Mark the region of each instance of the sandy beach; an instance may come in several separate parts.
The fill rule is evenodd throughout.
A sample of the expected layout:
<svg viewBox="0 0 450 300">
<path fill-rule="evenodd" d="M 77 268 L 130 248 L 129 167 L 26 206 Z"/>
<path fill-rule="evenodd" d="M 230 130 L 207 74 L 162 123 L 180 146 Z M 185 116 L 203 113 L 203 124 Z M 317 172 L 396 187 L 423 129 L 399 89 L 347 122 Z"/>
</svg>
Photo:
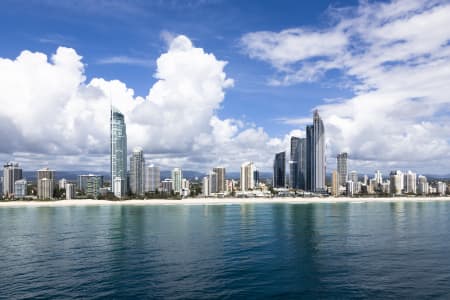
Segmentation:
<svg viewBox="0 0 450 300">
<path fill-rule="evenodd" d="M 282 198 L 188 198 L 181 200 L 155 199 L 141 200 L 131 200 L 115 201 L 88 199 L 65 200 L 45 201 L 0 201 L 0 207 L 22 207 L 26 206 L 35 207 L 39 207 L 48 206 L 52 207 L 63 206 L 85 206 L 108 205 L 218 205 L 241 204 L 255 204 L 274 203 L 297 204 L 326 203 L 356 203 L 397 202 L 420 202 L 443 201 L 450 201 L 450 197 L 403 197 L 381 198 L 353 198 L 341 197 L 337 198 L 331 197 L 317 198 L 319 197 L 299 198 L 292 198 L 284 197 Z"/>
</svg>

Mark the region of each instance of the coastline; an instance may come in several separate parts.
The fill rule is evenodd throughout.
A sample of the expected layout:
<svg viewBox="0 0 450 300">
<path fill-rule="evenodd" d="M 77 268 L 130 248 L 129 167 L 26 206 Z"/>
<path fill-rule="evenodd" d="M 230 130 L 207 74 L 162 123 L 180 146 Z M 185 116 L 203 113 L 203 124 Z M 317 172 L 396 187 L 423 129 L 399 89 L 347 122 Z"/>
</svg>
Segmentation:
<svg viewBox="0 0 450 300">
<path fill-rule="evenodd" d="M 403 202 L 435 202 L 450 201 L 450 197 L 401 197 L 379 198 L 355 198 L 341 197 L 337 198 L 333 197 L 326 197 L 322 198 L 318 197 L 299 198 L 279 197 L 277 198 L 189 198 L 181 200 L 158 199 L 136 200 L 121 200 L 117 201 L 86 199 L 66 200 L 44 201 L 25 201 L 21 200 L 13 201 L 0 201 L 0 208 L 5 207 L 53 207 L 76 206 L 95 206 L 134 205 L 138 206 L 155 205 L 229 205 L 233 204 L 237 205 L 242 204 L 324 204 L 351 203 L 380 203 Z"/>
</svg>

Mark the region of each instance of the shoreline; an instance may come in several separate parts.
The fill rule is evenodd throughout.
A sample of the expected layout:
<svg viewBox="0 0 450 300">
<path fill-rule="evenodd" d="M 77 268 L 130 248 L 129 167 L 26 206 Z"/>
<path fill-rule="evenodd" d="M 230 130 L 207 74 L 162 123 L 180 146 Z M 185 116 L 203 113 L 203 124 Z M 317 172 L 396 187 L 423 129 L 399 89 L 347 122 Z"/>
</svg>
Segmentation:
<svg viewBox="0 0 450 300">
<path fill-rule="evenodd" d="M 139 199 L 114 201 L 106 200 L 84 199 L 68 200 L 40 201 L 15 200 L 17 201 L 0 201 L 0 208 L 5 207 L 40 207 L 89 206 L 104 206 L 127 205 L 145 206 L 150 205 L 221 205 L 260 204 L 327 204 L 350 203 L 381 203 L 404 202 L 443 202 L 450 201 L 450 196 L 448 197 L 409 197 L 363 198 L 355 198 L 341 197 L 337 198 L 331 197 L 322 198 L 318 197 L 298 198 L 281 197 L 275 198 L 189 198 L 181 200 L 155 199 L 137 200 Z"/>
</svg>

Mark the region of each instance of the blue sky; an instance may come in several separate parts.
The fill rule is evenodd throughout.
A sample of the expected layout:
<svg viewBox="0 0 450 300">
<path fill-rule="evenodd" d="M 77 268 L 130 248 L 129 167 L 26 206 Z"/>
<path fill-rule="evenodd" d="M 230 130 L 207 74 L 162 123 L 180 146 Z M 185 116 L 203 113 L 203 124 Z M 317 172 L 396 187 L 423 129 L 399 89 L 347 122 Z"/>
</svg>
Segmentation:
<svg viewBox="0 0 450 300">
<path fill-rule="evenodd" d="M 66 46 L 76 49 L 87 65 L 86 74 L 88 78 L 101 77 L 109 80 L 118 79 L 134 89 L 137 95 L 145 96 L 155 80 L 152 76 L 155 71 L 155 61 L 167 48 L 162 36 L 166 32 L 174 35 L 185 34 L 199 47 L 215 54 L 218 58 L 229 62 L 225 70 L 228 76 L 235 80 L 235 87 L 229 90 L 218 114 L 225 119 L 239 117 L 264 127 L 269 134 L 276 135 L 284 134 L 291 126 L 280 123 L 275 119 L 287 117 L 309 116 L 312 109 L 326 98 L 335 98 L 352 93 L 333 84 L 336 79 L 331 76 L 324 81 L 284 87 L 273 87 L 266 84 L 274 71 L 270 65 L 250 59 L 244 52 L 240 44 L 240 38 L 245 33 L 263 30 L 277 31 L 298 26 L 324 26 L 330 21 L 325 17 L 328 7 L 354 5 L 355 1 L 335 2 L 323 1 L 116 1 L 62 1 L 8 1 L 0 3 L 2 24 L 0 33 L 9 42 L 2 45 L 0 56 L 13 59 L 24 49 L 51 54 L 57 46 Z M 100 63 L 111 58 L 129 59 L 129 63 Z"/>
<path fill-rule="evenodd" d="M 51 107 L 60 106 L 64 112 L 75 105 L 83 108 L 77 116 L 66 116 L 73 123 L 55 120 L 67 145 L 71 133 L 76 139 L 73 151 L 54 138 L 48 141 L 48 147 L 41 144 L 46 142 L 37 138 L 44 128 L 31 132 L 29 128 L 37 125 L 6 114 L 4 122 L 24 138 L 12 149 L 0 148 L 0 157 L 5 160 L 14 159 L 38 168 L 37 159 L 61 169 L 108 169 L 107 147 L 101 147 L 107 136 L 106 129 L 99 133 L 79 119 L 98 118 L 91 109 L 98 109 L 89 96 L 114 93 L 113 98 L 129 103 L 123 106 L 129 120 L 130 149 L 140 143 L 138 136 L 149 135 L 141 141 L 148 160 L 167 168 L 178 166 L 191 169 L 205 170 L 220 163 L 235 171 L 244 160 L 254 160 L 261 169 L 269 171 L 274 151 L 287 150 L 290 134 L 301 135 L 313 109 L 319 107 L 327 126 L 328 172 L 334 167 L 334 156 L 341 151 L 349 151 L 353 168 L 369 173 L 377 169 L 385 170 L 411 168 L 423 173 L 448 173 L 448 102 L 440 96 L 446 89 L 446 68 L 450 65 L 447 23 L 450 18 L 448 1 L 246 1 L 1 1 L 0 6 L 0 33 L 3 39 L 0 55 L 5 64 L 14 61 L 14 74 L 1 101 L 32 109 L 14 90 L 27 91 L 27 103 L 40 103 L 44 112 L 54 115 Z M 180 49 L 204 52 L 197 58 L 206 63 L 209 54 L 214 54 L 214 60 L 208 62 L 211 69 L 202 69 L 196 78 L 219 86 L 215 92 L 193 93 L 180 100 L 184 92 L 180 87 L 198 63 L 193 61 L 187 72 L 174 75 L 168 70 L 185 66 L 184 62 L 175 60 Z M 161 121 L 188 119 L 189 105 L 209 107 L 201 112 L 191 110 L 197 121 L 186 120 L 184 133 L 173 133 L 173 139 L 182 139 L 180 147 L 155 135 L 163 129 L 172 134 L 166 127 L 158 127 L 152 122 L 168 109 L 174 109 L 171 116 L 162 117 Z M 74 50 L 58 54 L 68 67 L 64 76 L 74 75 L 73 82 L 59 82 L 57 71 L 51 58 L 60 47 Z M 39 61 L 42 71 L 28 72 L 25 68 L 36 66 L 31 60 L 45 53 L 47 62 Z M 139 109 L 137 103 L 164 101 L 159 115 L 156 108 Z M 25 67 L 20 65 L 18 57 L 25 50 L 31 51 Z M 36 89 L 46 97 L 61 97 L 50 101 L 32 95 Z M 173 82 L 163 90 L 156 88 L 158 81 Z M 54 87 L 67 84 L 69 91 L 65 94 Z M 234 83 L 215 80 L 222 73 Z M 45 86 L 33 86 L 41 79 L 48 79 Z M 157 73 L 171 74 L 169 78 L 155 78 Z M 200 77 L 204 70 L 210 70 L 210 77 Z M 434 66 L 438 61 L 443 72 L 437 72 Z M 417 90 L 402 83 L 409 80 Z M 163 57 L 168 57 L 162 65 L 156 63 Z M 181 92 L 166 96 L 178 87 Z M 76 101 L 81 97 L 87 102 L 83 105 Z M 196 83 L 186 88 L 195 92 Z M 260 144 L 250 142 L 258 139 L 265 140 Z M 133 89 L 135 94 L 130 96 L 127 89 Z M 435 137 L 436 130 L 441 130 L 442 134 Z M 418 148 L 421 143 L 429 148 Z M 217 148 L 207 148 L 216 143 Z M 87 138 L 83 141 L 80 132 Z"/>
</svg>

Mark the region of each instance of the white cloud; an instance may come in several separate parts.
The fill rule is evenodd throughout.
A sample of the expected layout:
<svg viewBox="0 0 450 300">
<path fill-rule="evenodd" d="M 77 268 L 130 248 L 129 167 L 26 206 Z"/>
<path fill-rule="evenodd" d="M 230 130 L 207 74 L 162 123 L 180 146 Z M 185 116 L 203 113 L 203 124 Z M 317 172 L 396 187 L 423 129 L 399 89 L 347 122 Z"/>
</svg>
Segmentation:
<svg viewBox="0 0 450 300">
<path fill-rule="evenodd" d="M 126 118 L 129 150 L 138 145 L 143 147 L 149 161 L 159 164 L 164 168 L 180 167 L 204 171 L 218 164 L 224 165 L 230 169 L 237 170 L 240 164 L 247 160 L 254 160 L 260 168 L 267 169 L 271 166 L 272 153 L 288 147 L 281 140 L 270 138 L 263 129 L 250 126 L 238 120 L 228 119 L 222 120 L 217 115 L 227 89 L 233 86 L 233 82 L 224 71 L 227 62 L 219 60 L 212 54 L 194 46 L 186 36 L 176 36 L 170 42 L 168 50 L 157 59 L 155 77 L 157 81 L 150 88 L 147 97 L 136 96 L 133 90 L 121 81 L 96 78 L 86 82 L 82 57 L 73 49 L 60 47 L 50 59 L 43 53 L 24 51 L 14 60 L 0 58 L 0 102 L 3 108 L 0 112 L 0 132 L 4 141 L 0 148 L 0 157 L 4 159 L 14 159 L 24 163 L 26 170 L 47 165 L 59 169 L 73 169 L 108 170 L 109 158 L 109 109 L 111 103 L 123 112 Z"/>
<path fill-rule="evenodd" d="M 445 28 L 450 28 L 450 4 L 445 1 L 394 1 L 379 3 L 361 2 L 358 7 L 330 9 L 328 13 L 335 21 L 329 28 L 298 28 L 275 32 L 254 32 L 243 36 L 242 41 L 249 56 L 268 62 L 277 70 L 277 77 L 273 78 L 272 84 L 290 84 L 327 78 L 327 72 L 334 69 L 342 70 L 344 85 L 352 87 L 355 97 L 324 104 L 318 106 L 325 120 L 329 144 L 329 155 L 333 156 L 340 151 L 349 151 L 355 159 L 355 165 L 366 169 L 368 160 L 374 166 L 409 166 L 423 172 L 448 173 L 450 153 L 450 121 L 448 117 L 450 100 L 450 84 L 450 31 Z"/>
</svg>

